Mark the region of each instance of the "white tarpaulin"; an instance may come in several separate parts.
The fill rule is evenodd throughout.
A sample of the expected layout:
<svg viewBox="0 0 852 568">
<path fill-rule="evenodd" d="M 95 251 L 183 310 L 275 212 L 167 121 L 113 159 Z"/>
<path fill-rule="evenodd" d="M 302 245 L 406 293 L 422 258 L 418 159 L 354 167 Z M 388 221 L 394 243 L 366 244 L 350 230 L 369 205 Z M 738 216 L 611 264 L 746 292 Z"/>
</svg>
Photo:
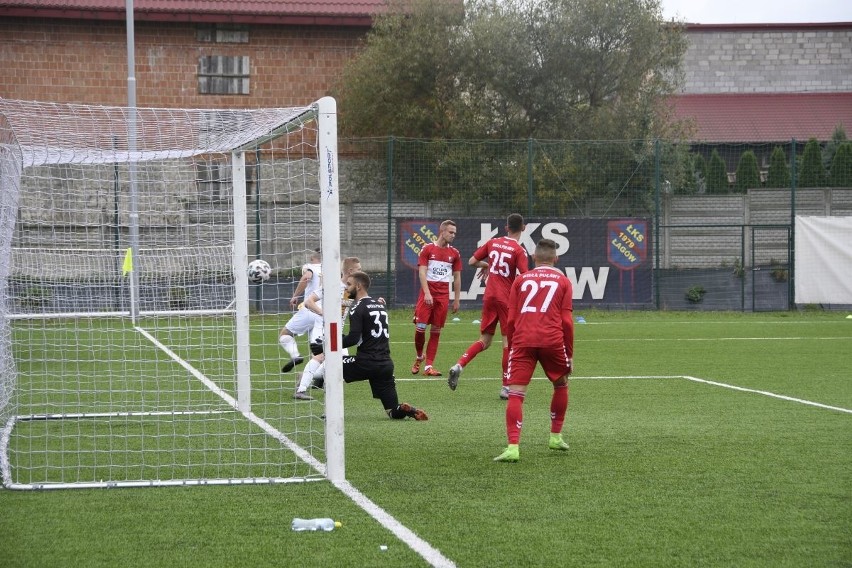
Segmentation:
<svg viewBox="0 0 852 568">
<path fill-rule="evenodd" d="M 797 216 L 795 222 L 795 304 L 852 304 L 852 217 Z"/>
</svg>

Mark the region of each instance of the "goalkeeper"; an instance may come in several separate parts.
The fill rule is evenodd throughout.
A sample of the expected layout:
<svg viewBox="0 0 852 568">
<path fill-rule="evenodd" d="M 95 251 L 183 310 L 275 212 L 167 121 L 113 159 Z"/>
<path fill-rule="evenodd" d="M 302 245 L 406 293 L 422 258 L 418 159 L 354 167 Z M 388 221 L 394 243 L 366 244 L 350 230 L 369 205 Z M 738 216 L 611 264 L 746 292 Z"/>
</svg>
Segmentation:
<svg viewBox="0 0 852 568">
<path fill-rule="evenodd" d="M 373 398 L 379 399 L 389 417 L 395 419 L 413 418 L 418 421 L 428 420 L 428 415 L 422 410 L 415 407 L 408 403 L 399 403 L 394 374 L 394 364 L 390 354 L 389 329 L 389 320 L 384 301 L 369 297 L 370 277 L 362 272 L 356 272 L 347 277 L 347 292 L 354 302 L 348 311 L 349 331 L 342 339 L 342 348 L 357 346 L 356 356 L 347 355 L 343 357 L 343 379 L 345 383 L 364 381 L 369 382 Z"/>
</svg>

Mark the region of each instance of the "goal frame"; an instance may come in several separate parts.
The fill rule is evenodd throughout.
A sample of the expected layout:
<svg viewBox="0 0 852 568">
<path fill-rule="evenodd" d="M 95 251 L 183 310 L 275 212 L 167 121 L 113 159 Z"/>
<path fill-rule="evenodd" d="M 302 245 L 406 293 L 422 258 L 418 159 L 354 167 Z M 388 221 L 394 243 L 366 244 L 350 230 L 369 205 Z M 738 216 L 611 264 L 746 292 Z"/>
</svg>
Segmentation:
<svg viewBox="0 0 852 568">
<path fill-rule="evenodd" d="M 323 273 L 332 275 L 340 272 L 339 200 L 336 101 L 330 97 L 324 97 L 307 106 L 308 110 L 260 137 L 232 150 L 230 155 L 233 193 L 233 252 L 231 261 L 236 295 L 231 312 L 234 316 L 236 397 L 232 397 L 201 375 L 195 374 L 206 386 L 246 419 L 277 440 L 324 477 L 333 481 L 343 481 L 345 477 L 342 353 L 342 323 L 340 310 L 327 310 L 324 317 L 325 345 L 325 464 L 252 412 L 252 400 L 249 284 L 246 269 L 250 260 L 248 252 L 246 152 L 292 131 L 306 121 L 315 120 L 317 125 L 317 156 Z M 0 427 L 0 486 L 15 490 L 87 488 L 140 487 L 156 486 L 290 483 L 308 480 L 301 478 L 273 477 L 184 479 L 112 480 L 81 482 L 18 483 L 13 480 L 9 455 L 10 438 L 17 423 L 27 421 L 97 417 L 159 414 L 155 412 L 117 412 L 119 413 L 10 415 Z M 146 313 L 139 310 L 138 281 L 132 268 L 132 259 L 138 255 L 138 241 L 131 240 L 128 256 L 131 260 L 130 277 L 130 308 L 127 313 L 105 313 L 100 315 L 118 315 L 129 318 L 138 332 L 146 336 L 145 330 L 136 326 L 137 318 Z M 0 331 L 8 330 L 10 320 L 15 319 L 51 317 L 43 314 L 15 316 L 4 309 L 0 310 Z M 326 301 L 340 303 L 341 292 L 338 286 L 327 289 Z M 130 160 L 131 203 L 135 203 L 134 164 Z M 0 290 L 5 296 L 7 272 L 0 267 Z M 192 369 L 166 347 L 160 347 L 192 374 Z M 138 233 L 138 226 L 129 228 L 131 236 Z M 131 214 L 131 223 L 138 223 L 138 215 Z M 147 334 L 149 341 L 158 343 L 156 339 Z M 92 314 L 74 314 L 83 318 Z M 4 401 L 0 399 L 0 412 Z"/>
</svg>

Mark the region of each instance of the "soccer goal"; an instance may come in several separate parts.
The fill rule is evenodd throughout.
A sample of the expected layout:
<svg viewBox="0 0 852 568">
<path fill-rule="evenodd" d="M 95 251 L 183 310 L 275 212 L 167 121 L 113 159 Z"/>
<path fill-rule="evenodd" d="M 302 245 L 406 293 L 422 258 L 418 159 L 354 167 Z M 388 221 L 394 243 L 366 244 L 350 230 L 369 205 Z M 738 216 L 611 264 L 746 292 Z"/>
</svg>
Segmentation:
<svg viewBox="0 0 852 568">
<path fill-rule="evenodd" d="M 3 487 L 15 489 L 224 484 L 281 483 L 343 477 L 341 353 L 327 347 L 326 400 L 294 401 L 295 372 L 281 373 L 286 353 L 278 347 L 278 332 L 291 313 L 290 298 L 311 251 L 322 247 L 324 273 L 339 274 L 339 223 L 335 100 L 327 97 L 305 107 L 242 110 L 152 109 L 46 103 L 0 99 L 0 471 Z M 247 266 L 255 257 L 268 261 L 273 276 L 259 285 L 248 281 Z M 340 315 L 329 309 L 325 336 L 332 346 L 340 345 Z"/>
</svg>

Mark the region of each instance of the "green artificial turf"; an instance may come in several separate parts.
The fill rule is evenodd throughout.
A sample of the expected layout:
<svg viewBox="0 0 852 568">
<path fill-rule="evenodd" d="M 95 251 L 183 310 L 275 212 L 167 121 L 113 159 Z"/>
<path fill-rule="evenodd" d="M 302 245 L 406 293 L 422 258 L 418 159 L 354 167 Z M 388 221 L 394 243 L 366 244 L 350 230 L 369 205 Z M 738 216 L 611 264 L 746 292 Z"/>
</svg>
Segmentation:
<svg viewBox="0 0 852 568">
<path fill-rule="evenodd" d="M 849 566 L 852 562 L 852 326 L 845 313 L 727 313 L 579 312 L 588 323 L 576 325 L 575 368 L 565 429 L 570 452 L 548 451 L 550 386 L 538 370 L 526 398 L 519 464 L 492 463 L 505 446 L 504 402 L 499 400 L 500 338 L 465 369 L 455 393 L 446 386 L 447 369 L 478 335 L 477 312 L 463 312 L 443 330 L 436 366 L 446 376 L 428 379 L 408 373 L 414 357 L 410 311 L 393 312 L 391 334 L 400 398 L 428 411 L 429 422 L 389 421 L 365 383 L 345 385 L 346 475 L 350 485 L 443 556 L 421 555 L 328 481 L 271 485 L 23 491 L 0 490 L 0 566 L 425 566 L 445 559 L 458 566 Z M 332 533 L 293 533 L 289 526 L 293 517 L 331 516 L 344 524 Z M 262 404 L 273 405 L 272 390 L 281 376 L 271 371 L 253 379 L 263 390 Z M 292 384 L 281 384 L 281 400 L 289 400 Z M 278 356 L 273 340 L 268 356 Z"/>
</svg>

